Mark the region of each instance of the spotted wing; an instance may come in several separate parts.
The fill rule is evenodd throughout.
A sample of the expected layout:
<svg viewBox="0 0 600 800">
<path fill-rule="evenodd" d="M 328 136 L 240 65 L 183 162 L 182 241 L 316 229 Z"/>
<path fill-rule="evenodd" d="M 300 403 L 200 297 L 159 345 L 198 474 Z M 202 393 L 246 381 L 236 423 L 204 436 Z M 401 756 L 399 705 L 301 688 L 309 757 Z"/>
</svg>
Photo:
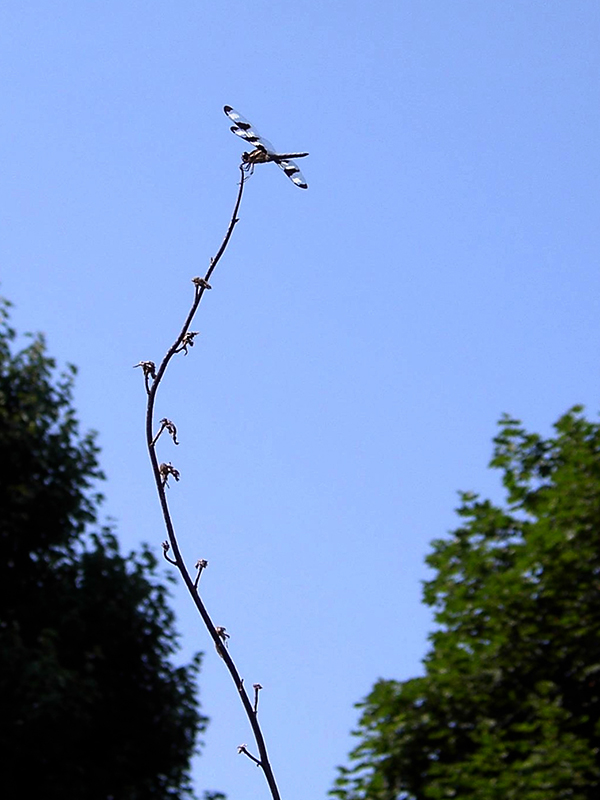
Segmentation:
<svg viewBox="0 0 600 800">
<path fill-rule="evenodd" d="M 233 133 L 239 136 L 251 144 L 255 148 L 259 146 L 263 147 L 269 154 L 275 154 L 274 146 L 267 140 L 260 136 L 256 130 L 252 126 L 250 122 L 237 112 L 231 106 L 225 105 L 224 112 L 234 124 L 230 128 Z"/>
<path fill-rule="evenodd" d="M 295 161 L 288 158 L 281 158 L 276 155 L 273 159 L 277 165 L 281 168 L 294 184 L 300 188 L 307 189 L 308 185 L 304 177 Z M 298 154 L 300 157 L 309 154 Z"/>
<path fill-rule="evenodd" d="M 234 124 L 230 128 L 233 133 L 239 136 L 248 142 L 255 148 L 260 147 L 264 148 L 267 153 L 275 163 L 279 166 L 295 185 L 301 188 L 307 189 L 308 185 L 297 164 L 285 154 L 279 155 L 277 154 L 273 145 L 263 137 L 259 135 L 250 122 L 230 106 L 224 105 L 224 112 Z M 300 153 L 298 154 L 292 154 L 298 157 L 303 157 L 309 153 Z"/>
</svg>

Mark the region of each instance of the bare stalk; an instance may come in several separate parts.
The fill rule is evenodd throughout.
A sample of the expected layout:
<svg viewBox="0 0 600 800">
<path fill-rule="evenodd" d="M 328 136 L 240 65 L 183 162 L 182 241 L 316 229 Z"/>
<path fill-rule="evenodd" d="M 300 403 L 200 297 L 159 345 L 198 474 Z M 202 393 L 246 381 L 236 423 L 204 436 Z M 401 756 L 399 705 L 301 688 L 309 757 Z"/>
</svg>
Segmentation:
<svg viewBox="0 0 600 800">
<path fill-rule="evenodd" d="M 196 607 L 215 645 L 217 652 L 224 662 L 236 687 L 252 729 L 259 755 L 258 759 L 249 753 L 244 745 L 238 746 L 238 752 L 245 754 L 262 768 L 273 800 L 281 800 L 269 759 L 263 735 L 258 720 L 258 699 L 256 687 L 254 704 L 250 701 L 241 678 L 226 646 L 227 633 L 224 628 L 215 626 L 200 596 L 199 587 L 200 574 L 207 564 L 204 560 L 196 561 L 197 576 L 193 580 L 183 559 L 177 540 L 166 497 L 167 480 L 170 476 L 179 481 L 179 472 L 170 464 L 159 464 L 155 449 L 156 441 L 165 430 L 177 445 L 177 432 L 173 423 L 167 419 L 161 420 L 159 431 L 154 435 L 154 410 L 157 391 L 172 357 L 192 347 L 195 334 L 190 328 L 204 292 L 211 288 L 209 281 L 214 270 L 225 251 L 238 220 L 238 213 L 242 198 L 246 174 L 241 164 L 239 190 L 229 224 L 221 246 L 212 259 L 204 278 L 194 278 L 195 293 L 193 303 L 178 337 L 167 352 L 157 370 L 153 362 L 143 361 L 138 364 L 143 370 L 147 394 L 146 427 L 147 445 L 168 539 L 163 545 L 165 559 L 177 567 Z"/>
</svg>

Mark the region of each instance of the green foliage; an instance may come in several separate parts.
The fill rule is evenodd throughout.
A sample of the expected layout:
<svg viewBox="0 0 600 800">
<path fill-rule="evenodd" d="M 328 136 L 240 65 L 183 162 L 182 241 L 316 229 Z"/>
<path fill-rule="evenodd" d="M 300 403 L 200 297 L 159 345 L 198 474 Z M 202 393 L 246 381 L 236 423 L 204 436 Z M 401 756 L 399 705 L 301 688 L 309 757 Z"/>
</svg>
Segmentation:
<svg viewBox="0 0 600 800">
<path fill-rule="evenodd" d="M 600 795 L 600 425 L 584 420 L 581 407 L 575 407 L 556 422 L 555 435 L 547 439 L 526 432 L 517 420 L 502 418 L 491 466 L 502 471 L 507 497 L 504 509 L 471 493 L 462 493 L 458 512 L 464 523 L 448 538 L 435 541 L 427 561 L 437 575 L 425 585 L 424 600 L 433 607 L 439 628 L 430 636 L 432 648 L 424 661 L 426 676 L 403 682 L 380 680 L 359 707 L 362 713 L 356 735 L 361 740 L 350 756 L 352 767 L 342 768 L 332 795 L 344 800 L 402 800 L 409 798 L 503 800 L 596 800 Z"/>
<path fill-rule="evenodd" d="M 158 579 L 156 558 L 147 549 L 122 557 L 111 529 L 98 527 L 97 510 L 101 497 L 93 491 L 100 474 L 94 434 L 80 435 L 71 402 L 74 368 L 57 378 L 42 337 L 35 336 L 15 354 L 15 332 L 7 325 L 7 303 L 0 305 L 0 539 L 3 557 L 0 561 L 0 756 L 3 798 L 38 796 L 51 800 L 68 798 L 137 800 L 191 797 L 189 766 L 197 735 L 206 725 L 196 698 L 200 655 L 186 666 L 175 667 L 171 661 L 179 646 L 166 588 Z"/>
</svg>

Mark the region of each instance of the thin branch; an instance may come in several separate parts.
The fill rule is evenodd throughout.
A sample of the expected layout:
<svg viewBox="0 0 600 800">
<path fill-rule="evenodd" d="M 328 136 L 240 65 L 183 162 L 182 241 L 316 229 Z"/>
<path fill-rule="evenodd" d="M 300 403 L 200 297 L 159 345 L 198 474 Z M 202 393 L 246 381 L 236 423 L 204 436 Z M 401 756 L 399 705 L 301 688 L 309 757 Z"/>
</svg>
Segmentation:
<svg viewBox="0 0 600 800">
<path fill-rule="evenodd" d="M 202 572 L 208 565 L 208 561 L 204 559 L 200 559 L 196 562 L 195 566 L 197 570 L 197 574 L 194 583 L 194 589 L 197 589 L 200 579 Z"/>
<path fill-rule="evenodd" d="M 162 544 L 163 554 L 164 558 L 170 563 L 176 566 L 177 566 L 177 562 L 169 557 L 168 553 L 170 549 L 170 545 L 168 541 L 164 541 Z"/>
<path fill-rule="evenodd" d="M 255 686 L 255 701 L 253 706 L 247 694 L 240 676 L 226 646 L 228 635 L 222 626 L 215 626 L 199 594 L 198 587 L 200 576 L 207 563 L 203 559 L 196 563 L 197 575 L 193 581 L 184 562 L 177 540 L 166 497 L 167 479 L 172 475 L 178 482 L 180 473 L 169 463 L 159 464 L 154 446 L 165 428 L 176 440 L 169 420 L 162 420 L 159 432 L 153 437 L 153 423 L 156 395 L 162 379 L 173 356 L 182 351 L 187 355 L 187 348 L 193 346 L 196 333 L 189 330 L 204 293 L 211 288 L 209 281 L 229 242 L 235 226 L 239 220 L 238 213 L 241 203 L 246 175 L 241 164 L 239 189 L 233 211 L 225 236 L 204 277 L 193 278 L 195 290 L 194 300 L 179 334 L 167 352 L 157 371 L 153 362 L 140 362 L 144 375 L 147 394 L 146 427 L 147 446 L 168 538 L 163 544 L 163 554 L 166 560 L 177 567 L 192 599 L 211 637 L 233 680 L 250 723 L 259 753 L 260 759 L 254 757 L 244 749 L 239 751 L 245 753 L 263 769 L 273 800 L 281 800 L 268 756 L 265 742 L 257 717 L 258 692 Z M 173 558 L 168 554 L 172 550 Z"/>
<path fill-rule="evenodd" d="M 238 754 L 245 754 L 249 758 L 256 763 L 257 766 L 262 766 L 261 761 L 251 754 L 247 749 L 247 745 L 243 744 L 238 746 Z"/>
<path fill-rule="evenodd" d="M 261 684 L 257 683 L 256 682 L 253 686 L 253 687 L 255 691 L 254 701 L 254 705 L 253 709 L 255 714 L 257 714 L 258 709 L 259 695 L 260 690 L 263 688 Z"/>
</svg>

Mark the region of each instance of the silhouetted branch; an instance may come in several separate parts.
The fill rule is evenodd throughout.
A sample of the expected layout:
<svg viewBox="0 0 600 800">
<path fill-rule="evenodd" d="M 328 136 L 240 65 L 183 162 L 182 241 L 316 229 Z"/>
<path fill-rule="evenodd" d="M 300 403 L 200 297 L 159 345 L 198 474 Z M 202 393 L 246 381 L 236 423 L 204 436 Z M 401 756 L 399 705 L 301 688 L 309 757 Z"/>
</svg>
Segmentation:
<svg viewBox="0 0 600 800">
<path fill-rule="evenodd" d="M 159 464 L 156 453 L 156 443 L 165 429 L 170 435 L 174 443 L 178 445 L 176 428 L 172 422 L 166 418 L 161 421 L 159 431 L 153 436 L 154 424 L 153 419 L 157 392 L 171 359 L 177 354 L 183 352 L 186 356 L 189 348 L 193 346 L 197 332 L 189 330 L 204 293 L 211 289 L 209 281 L 230 240 L 234 228 L 237 222 L 246 176 L 241 166 L 239 190 L 226 234 L 204 277 L 197 277 L 192 280 L 194 287 L 194 299 L 179 335 L 167 352 L 157 370 L 153 361 L 141 361 L 137 366 L 142 367 L 148 396 L 146 415 L 146 435 L 148 450 L 168 539 L 162 545 L 164 558 L 178 569 L 193 601 L 213 641 L 219 656 L 223 659 L 236 687 L 250 723 L 259 753 L 260 759 L 254 757 L 246 749 L 245 744 L 238 749 L 254 761 L 264 772 L 273 800 L 281 800 L 269 760 L 263 735 L 257 719 L 258 693 L 260 685 L 255 683 L 254 707 L 250 701 L 241 678 L 227 648 L 227 641 L 230 637 L 223 626 L 215 626 L 199 594 L 198 586 L 201 574 L 208 562 L 202 559 L 195 563 L 197 573 L 193 581 L 185 565 L 177 540 L 166 497 L 169 476 L 179 482 L 180 472 L 169 462 Z"/>
</svg>

